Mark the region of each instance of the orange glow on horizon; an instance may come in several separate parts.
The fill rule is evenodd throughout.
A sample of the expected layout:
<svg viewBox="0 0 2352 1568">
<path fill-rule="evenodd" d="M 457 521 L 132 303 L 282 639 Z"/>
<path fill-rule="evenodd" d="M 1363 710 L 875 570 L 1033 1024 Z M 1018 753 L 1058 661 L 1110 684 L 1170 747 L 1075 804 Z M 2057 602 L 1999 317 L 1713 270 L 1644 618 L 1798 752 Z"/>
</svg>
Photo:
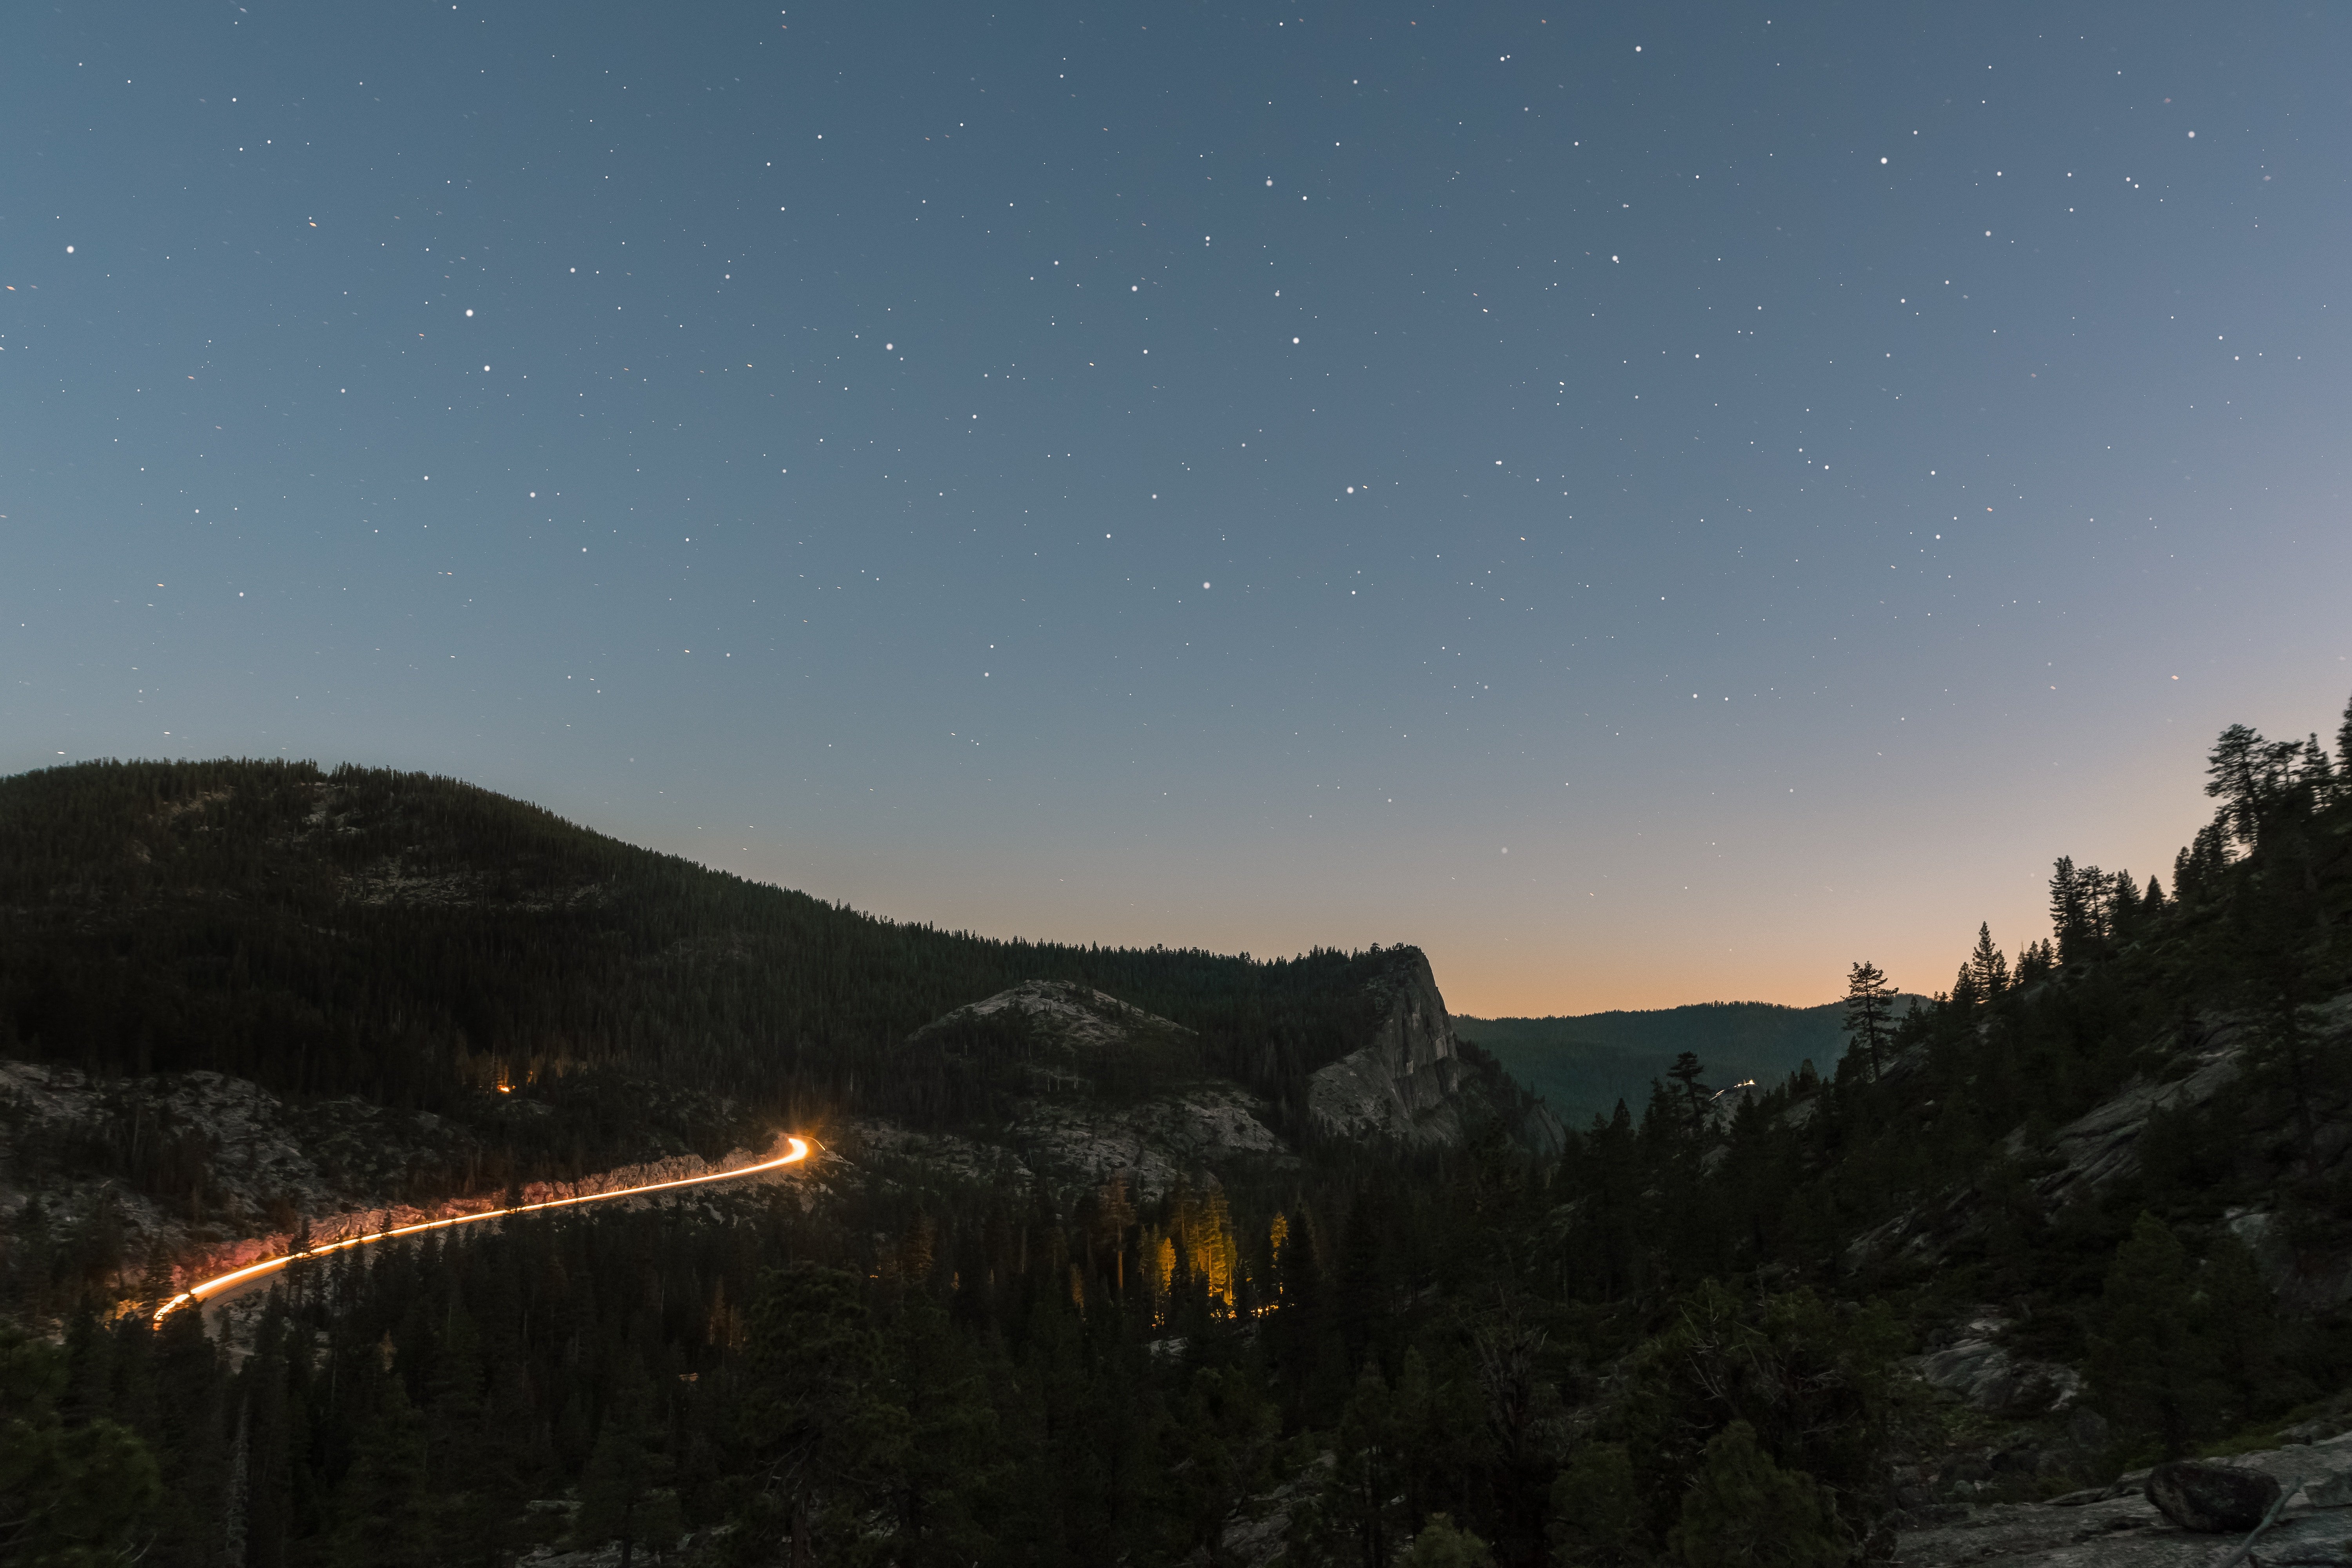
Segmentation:
<svg viewBox="0 0 2352 1568">
<path fill-rule="evenodd" d="M 318 1258 L 367 1244 L 524 1213 L 563 1207 L 735 1179 L 778 1169 L 806 1159 L 809 1143 L 798 1136 L 787 1136 L 790 1151 L 783 1156 L 745 1167 L 628 1187 L 609 1192 L 576 1195 L 424 1222 L 343 1238 L 243 1267 L 192 1286 L 158 1307 L 153 1321 L 159 1322 L 170 1312 L 193 1301 L 199 1302 L 224 1290 L 280 1270 L 299 1259 Z"/>
</svg>

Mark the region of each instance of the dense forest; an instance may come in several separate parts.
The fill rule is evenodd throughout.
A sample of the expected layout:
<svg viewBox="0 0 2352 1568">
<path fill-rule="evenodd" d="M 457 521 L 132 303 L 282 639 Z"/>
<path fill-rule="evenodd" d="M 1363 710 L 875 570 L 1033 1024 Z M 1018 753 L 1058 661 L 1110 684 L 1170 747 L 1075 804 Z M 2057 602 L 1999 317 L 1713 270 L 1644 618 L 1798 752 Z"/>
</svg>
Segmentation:
<svg viewBox="0 0 2352 1568">
<path fill-rule="evenodd" d="M 273 1297 L 248 1354 L 225 1352 L 189 1310 L 153 1325 L 8 1257 L 5 1284 L 25 1325 L 0 1337 L 0 1553 L 26 1563 L 508 1563 L 529 1544 L 622 1545 L 621 1561 L 767 1563 L 1290 1564 L 1832 1564 L 1886 1554 L 1892 1525 L 1963 1484 L 1976 1496 L 2045 1496 L 2138 1462 L 2265 1435 L 2352 1382 L 2352 1325 L 2337 1300 L 2293 1287 L 2351 1251 L 2352 711 L 2336 747 L 2227 731 L 2210 763 L 2216 815 L 2160 880 L 2058 860 L 2050 883 L 2052 931 L 2008 955 L 1981 930 L 1947 992 L 1903 1009 L 1868 963 L 1854 964 L 1843 1058 L 1753 1093 L 1717 1096 L 1695 1056 L 1542 1158 L 1503 1141 L 1420 1157 L 1327 1143 L 1293 1173 L 1164 1194 L 972 1187 L 906 1163 L 803 1205 L 793 1189 L 541 1218 L 306 1265 Z M 344 1026 L 337 995 L 412 997 L 446 1076 L 484 1049 L 536 1059 L 654 1050 L 638 976 L 595 984 L 566 956 L 499 946 L 495 909 L 450 917 L 498 957 L 473 970 L 499 1002 L 421 1002 L 467 944 L 311 903 L 334 942 L 279 918 L 176 904 L 158 851 L 228 856 L 184 836 L 134 855 L 121 829 L 153 818 L 157 774 L 128 769 L 41 784 L 132 792 L 127 805 L 55 813 L 111 825 L 67 846 L 26 847 L 11 816 L 11 984 L 17 1050 L 100 1049 L 152 1065 L 239 1048 L 217 1020 L 174 1014 L 197 991 L 172 976 L 201 952 L 256 978 L 236 995 L 288 1024 L 247 1070 L 323 1074 L 315 1047 Z M 989 988 L 997 949 L 786 900 L 758 905 L 806 999 L 770 1018 L 705 951 L 716 998 L 690 1050 L 723 1076 L 758 1058 L 732 1031 L 759 1016 L 811 1092 L 848 1093 L 862 1042 L 884 1050 L 932 1005 L 857 995 L 861 977 L 951 968 L 965 995 Z M 1281 1016 L 1314 977 L 1369 961 L 1319 955 L 1297 966 L 1024 950 L 1024 975 L 1095 962 L 1096 984 L 1181 1020 Z M 1902 1360 L 1988 1302 L 2001 1306 L 2012 1351 L 2084 1373 L 2080 1405 L 1986 1411 L 1930 1398 Z M 2159 1110 L 2111 1179 L 2069 1181 L 2059 1131 L 2121 1089 L 2206 1076 L 2220 1088 Z M 331 782 L 291 771 L 237 842 L 299 879 L 318 856 L 275 837 Z M 623 858 L 546 822 L 548 877 L 499 893 L 515 909 Z M 656 898 L 650 912 L 562 913 L 593 948 L 603 919 L 702 930 Z M 111 968 L 74 967 L 58 924 L 114 932 Z M 460 876 L 383 828 L 350 868 L 416 853 L 412 876 Z M 2037 1463 L 2006 1470 L 1959 1462 L 2020 1433 L 2044 1441 Z M 72 1045 L 67 1017 L 110 1018 L 102 1047 Z M 2253 1211 L 2284 1244 L 2259 1253 L 2236 1221 Z M 426 1079 L 388 1067 L 372 1086 L 425 1094 Z M 596 1006 L 531 984 L 576 974 Z M 794 957 L 782 931 L 837 942 Z"/>
<path fill-rule="evenodd" d="M 103 1076 L 213 1068 L 292 1096 L 351 1095 L 474 1123 L 526 1173 L 574 1173 L 642 1156 L 655 1120 L 676 1123 L 685 1142 L 727 1143 L 718 1101 L 800 1122 L 844 1109 L 921 1123 L 957 1118 L 952 1063 L 913 1034 L 946 1011 L 1029 979 L 1082 982 L 1197 1031 L 1205 1065 L 1267 1095 L 1293 1131 L 1304 1131 L 1306 1075 L 1359 1045 L 1381 1007 L 1381 986 L 1421 958 L 1410 949 L 1277 959 L 997 941 L 886 921 L 620 843 L 522 804 L 446 778 L 278 762 L 78 764 L 0 780 L 0 1055 L 61 1063 Z M 490 1091 L 511 1083 L 556 1114 L 517 1120 Z"/>
</svg>

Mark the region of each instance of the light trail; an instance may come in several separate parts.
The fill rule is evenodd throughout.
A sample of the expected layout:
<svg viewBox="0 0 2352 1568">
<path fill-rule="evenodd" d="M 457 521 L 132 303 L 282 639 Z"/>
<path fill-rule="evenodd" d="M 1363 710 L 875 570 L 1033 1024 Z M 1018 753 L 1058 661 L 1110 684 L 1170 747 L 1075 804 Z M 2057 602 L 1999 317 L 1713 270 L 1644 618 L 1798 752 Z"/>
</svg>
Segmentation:
<svg viewBox="0 0 2352 1568">
<path fill-rule="evenodd" d="M 516 1215 L 627 1197 L 735 1179 L 778 1169 L 803 1160 L 810 1151 L 806 1140 L 788 1135 L 790 1152 L 782 1157 L 745 1167 L 598 1193 L 555 1199 L 413 1224 L 320 1244 L 304 1250 L 261 1261 L 194 1284 L 162 1305 L 153 1315 L 156 1323 L 179 1307 L 205 1300 L 223 1291 L 282 1270 L 294 1261 L 327 1256 L 338 1251 L 386 1240 Z"/>
</svg>

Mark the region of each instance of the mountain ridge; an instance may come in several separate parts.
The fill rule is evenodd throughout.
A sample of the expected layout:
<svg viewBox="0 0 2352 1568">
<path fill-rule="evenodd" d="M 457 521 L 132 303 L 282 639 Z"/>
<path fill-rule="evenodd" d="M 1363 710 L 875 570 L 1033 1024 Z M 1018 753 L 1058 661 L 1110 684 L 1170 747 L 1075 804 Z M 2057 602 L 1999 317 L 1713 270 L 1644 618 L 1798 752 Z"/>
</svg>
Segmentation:
<svg viewBox="0 0 2352 1568">
<path fill-rule="evenodd" d="M 1578 1128 L 1595 1115 L 1606 1117 L 1621 1099 L 1636 1110 L 1681 1051 L 1698 1055 L 1711 1082 L 1720 1089 L 1748 1079 L 1766 1085 L 1800 1069 L 1805 1060 L 1827 1071 L 1844 1049 L 1843 1001 L 1804 1007 L 1772 1003 L 1715 1001 L 1654 1009 L 1617 1009 L 1584 1015 L 1485 1018 L 1455 1015 L 1456 1034 L 1490 1051 L 1513 1077 L 1541 1095 L 1564 1123 Z M 1904 993 L 1895 999 L 1896 1009 L 1933 999 Z"/>
<path fill-rule="evenodd" d="M 1076 1121 L 1058 1093 L 1056 1147 L 1098 1110 L 1116 1108 L 1129 1142 L 1153 1131 L 1137 1103 L 1196 1085 L 1214 1103 L 1183 1121 L 1153 1169 L 1191 1170 L 1217 1141 L 1291 1150 L 1369 1131 L 1316 1114 L 1314 1079 L 1379 1036 L 1402 1002 L 1431 1016 L 1451 1068 L 1442 1096 L 1414 1100 L 1443 1146 L 1498 1116 L 1549 1136 L 1493 1064 L 1455 1058 L 1426 957 L 1407 946 L 1263 961 L 1187 950 L 1101 948 L 993 939 L 887 921 L 622 843 L 521 802 L 432 775 L 275 762 L 83 763 L 0 779 L 0 1054 L 109 1087 L 73 1118 L 23 1117 L 11 1163 L 121 1187 L 132 1197 L 133 1241 L 215 1244 L 252 1232 L 324 1179 L 234 1175 L 189 1084 L 207 1073 L 302 1128 L 350 1121 L 310 1109 L 348 1102 L 394 1113 L 372 1124 L 402 1129 L 362 1174 L 319 1187 L 370 1201 L 428 1205 L 658 1159 L 719 1156 L 787 1127 L 854 1120 L 937 1134 L 1038 1121 L 1026 1003 L 1150 1024 L 1124 1048 L 1058 1064 L 1085 1085 Z M 296 1138 L 289 1173 L 347 1157 Z M 1044 1158 L 1034 1173 L 1068 1174 L 1100 1159 Z M 1382 1131 L 1423 1142 L 1412 1120 Z"/>
</svg>

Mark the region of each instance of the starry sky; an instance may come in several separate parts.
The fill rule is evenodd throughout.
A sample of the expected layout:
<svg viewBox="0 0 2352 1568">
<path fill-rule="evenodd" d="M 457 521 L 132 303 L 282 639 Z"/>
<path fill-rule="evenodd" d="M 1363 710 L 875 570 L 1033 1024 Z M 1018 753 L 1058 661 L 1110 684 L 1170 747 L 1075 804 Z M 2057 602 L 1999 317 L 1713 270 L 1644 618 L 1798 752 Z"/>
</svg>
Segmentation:
<svg viewBox="0 0 2352 1568">
<path fill-rule="evenodd" d="M 1982 919 L 2008 950 L 2039 934 L 2053 857 L 2160 874 L 2203 816 L 2202 753 L 2223 723 L 2331 731 L 2352 684 L 2349 11 L 2275 5 L 1070 6 L 101 4 L 24 12 L 0 64 L 0 773 L 95 757 L 281 755 L 439 772 L 533 800 L 603 831 L 894 917 L 994 934 L 1254 952 L 1418 942 L 1456 1012 L 1534 1015 L 1729 998 L 1825 1001 L 1864 956 L 1911 990 L 1943 988 Z"/>
</svg>

